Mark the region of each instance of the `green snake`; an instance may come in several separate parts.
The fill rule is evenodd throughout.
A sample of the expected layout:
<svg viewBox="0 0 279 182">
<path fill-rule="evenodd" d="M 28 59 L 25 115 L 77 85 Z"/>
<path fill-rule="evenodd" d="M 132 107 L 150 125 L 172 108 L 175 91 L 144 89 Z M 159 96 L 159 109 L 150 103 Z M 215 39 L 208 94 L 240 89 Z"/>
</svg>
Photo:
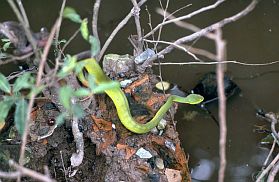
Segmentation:
<svg viewBox="0 0 279 182">
<path fill-rule="evenodd" d="M 129 130 L 135 133 L 139 134 L 143 134 L 148 132 L 152 129 L 157 126 L 160 121 L 172 105 L 173 102 L 192 104 L 197 104 L 203 101 L 204 98 L 202 96 L 195 94 L 191 94 L 186 97 L 182 97 L 174 95 L 169 96 L 166 102 L 157 112 L 153 118 L 148 122 L 144 124 L 138 123 L 131 115 L 128 101 L 124 93 L 119 86 L 118 87 L 114 87 L 110 89 L 104 90 L 104 91 L 112 100 L 117 110 L 118 116 L 122 124 Z M 104 73 L 102 69 L 94 58 L 90 58 L 82 61 L 87 72 L 94 77 L 95 84 L 97 85 L 112 82 L 112 80 Z M 86 81 L 82 72 L 78 74 L 78 77 L 82 83 L 86 86 L 88 86 L 88 82 Z"/>
</svg>

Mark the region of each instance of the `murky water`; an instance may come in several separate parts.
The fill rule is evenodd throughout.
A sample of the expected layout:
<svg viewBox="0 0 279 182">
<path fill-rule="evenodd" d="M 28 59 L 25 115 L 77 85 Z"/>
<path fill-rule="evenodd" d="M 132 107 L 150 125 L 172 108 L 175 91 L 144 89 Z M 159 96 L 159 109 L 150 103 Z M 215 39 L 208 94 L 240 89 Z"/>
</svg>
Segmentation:
<svg viewBox="0 0 279 182">
<path fill-rule="evenodd" d="M 227 144 L 227 165 L 226 181 L 252 181 L 251 177 L 261 166 L 269 150 L 258 146 L 260 139 L 264 136 L 253 132 L 254 126 L 267 124 L 255 118 L 255 108 L 262 108 L 268 111 L 279 112 L 279 86 L 278 82 L 279 64 L 268 66 L 243 66 L 230 64 L 226 70 L 242 90 L 242 94 L 229 100 L 227 106 L 228 139 Z M 279 44 L 279 0 L 274 0 L 260 2 L 254 11 L 237 22 L 227 25 L 224 29 L 223 35 L 227 42 L 227 55 L 229 60 L 235 60 L 250 63 L 264 63 L 279 60 L 278 48 Z M 193 171 L 193 178 L 199 180 L 216 181 L 218 170 L 218 145 L 219 129 L 208 115 L 194 107 L 181 106 L 177 115 L 178 128 L 184 147 L 190 157 L 190 167 Z M 191 90 L 204 73 L 215 70 L 215 66 L 202 66 L 193 65 L 189 66 L 162 66 L 163 79 L 179 84 L 186 90 Z M 38 31 L 43 26 L 50 28 L 58 13 L 60 5 L 57 0 L 39 1 L 30 1 L 24 1 L 34 31 Z M 132 6 L 124 0 L 105 1 L 101 9 L 102 14 L 99 19 L 100 36 L 102 42 L 106 39 L 110 32 L 127 13 Z M 204 13 L 193 18 L 188 21 L 198 26 L 204 27 L 221 19 L 230 16 L 243 9 L 250 2 L 239 0 L 227 2 L 214 10 Z M 126 28 L 122 30 L 110 47 L 110 52 L 121 54 L 132 53 L 132 48 L 127 39 L 128 35 L 137 33 L 131 20 Z M 192 5 L 178 13 L 178 15 L 188 13 L 203 6 L 215 1 L 190 1 L 172 0 L 170 4 L 170 11 L 174 11 L 179 7 L 192 3 Z M 91 17 L 93 1 L 75 1 L 71 0 L 68 4 L 74 7 L 84 17 Z M 163 31 L 163 39 L 170 41 L 189 33 L 188 31 L 178 28 L 174 25 L 169 25 Z M 191 57 L 180 51 L 175 51 L 163 61 L 172 62 L 183 62 L 192 61 Z M 4 0 L 0 6 L 0 22 L 7 20 L 16 19 L 7 4 Z M 67 51 L 74 53 L 90 48 L 79 36 Z M 61 38 L 68 38 L 78 27 L 68 21 L 64 21 L 62 27 Z M 214 43 L 201 37 L 193 46 L 215 52 Z M 152 0 L 147 4 L 153 19 L 153 25 L 161 21 L 160 16 L 155 13 L 155 8 L 159 6 L 157 1 Z M 194 119 L 189 121 L 185 117 L 189 111 L 198 111 Z M 217 117 L 218 106 L 214 104 L 209 107 Z M 146 11 L 142 10 L 141 14 L 142 18 L 147 18 Z M 149 30 L 148 25 L 144 24 L 145 33 Z M 14 65 L 10 65 L 11 70 Z"/>
</svg>

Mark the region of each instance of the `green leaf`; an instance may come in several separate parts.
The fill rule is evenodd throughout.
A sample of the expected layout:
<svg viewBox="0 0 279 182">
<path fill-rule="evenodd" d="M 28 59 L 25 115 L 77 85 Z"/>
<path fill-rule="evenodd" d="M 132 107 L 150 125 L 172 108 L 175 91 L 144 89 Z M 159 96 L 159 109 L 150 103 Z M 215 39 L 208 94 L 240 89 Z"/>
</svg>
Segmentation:
<svg viewBox="0 0 279 182">
<path fill-rule="evenodd" d="M 190 94 L 184 99 L 186 99 L 186 103 L 191 104 L 197 104 L 201 103 L 204 99 L 204 97 L 198 94 Z"/>
<path fill-rule="evenodd" d="M 0 90 L 1 90 L 7 93 L 11 93 L 11 87 L 7 79 L 4 75 L 0 73 Z"/>
<path fill-rule="evenodd" d="M 6 38 L 2 38 L 1 40 L 3 43 L 10 42 L 10 39 Z"/>
<path fill-rule="evenodd" d="M 72 71 L 73 71 L 75 67 L 77 64 L 77 58 L 74 56 L 67 55 L 66 59 L 65 60 L 61 70 L 59 71 L 58 76 L 58 77 L 62 78 L 66 76 Z"/>
<path fill-rule="evenodd" d="M 83 69 L 86 63 L 83 61 L 79 61 L 81 62 L 77 62 L 77 63 L 74 69 L 75 69 L 75 74 L 77 74 L 81 72 L 82 72 Z"/>
<path fill-rule="evenodd" d="M 113 81 L 106 83 L 102 83 L 100 84 L 92 90 L 94 94 L 103 93 L 104 93 L 105 90 L 113 89 L 119 87 L 120 87 L 120 83 L 117 81 Z"/>
<path fill-rule="evenodd" d="M 30 73 L 26 73 L 17 78 L 13 86 L 13 92 L 17 92 L 21 90 L 21 89 L 32 88 L 34 83 L 34 78 L 33 80 Z"/>
<path fill-rule="evenodd" d="M 89 74 L 88 77 L 88 84 L 90 85 L 88 85 L 92 92 L 97 86 L 98 85 L 96 85 L 94 76 L 91 74 Z"/>
<path fill-rule="evenodd" d="M 81 24 L 80 29 L 82 37 L 86 40 L 88 40 L 89 36 L 88 23 L 88 21 L 86 17 L 85 19 L 83 19 Z"/>
<path fill-rule="evenodd" d="M 14 117 L 15 123 L 15 125 L 19 133 L 22 135 L 24 131 L 25 127 L 26 120 L 27 114 L 27 109 L 28 105 L 26 101 L 23 98 L 19 100 L 16 103 L 15 118 Z"/>
<path fill-rule="evenodd" d="M 6 118 L 11 107 L 14 103 L 15 102 L 14 98 L 10 97 L 5 97 L 3 101 L 0 102 L 0 122 L 3 122 Z"/>
<path fill-rule="evenodd" d="M 27 97 L 30 97 L 31 95 L 32 94 L 37 95 L 42 92 L 42 90 L 46 87 L 43 85 L 39 87 L 32 87 L 31 91 L 28 95 Z"/>
<path fill-rule="evenodd" d="M 74 91 L 74 96 L 78 97 L 82 97 L 89 96 L 91 94 L 90 90 L 89 90 L 85 88 L 79 88 L 78 90 Z"/>
<path fill-rule="evenodd" d="M 7 50 L 10 46 L 11 42 L 6 42 L 3 46 L 3 50 L 6 51 L 7 51 Z"/>
<path fill-rule="evenodd" d="M 79 14 L 77 14 L 77 13 L 74 9 L 70 7 L 66 7 L 63 12 L 63 17 L 66 18 L 67 18 L 76 23 L 81 23 L 82 21 Z"/>
<path fill-rule="evenodd" d="M 78 105 L 74 105 L 73 108 L 73 115 L 78 118 L 82 118 L 85 114 L 81 107 Z"/>
<path fill-rule="evenodd" d="M 99 40 L 95 37 L 91 35 L 89 36 L 89 40 L 88 40 L 91 46 L 91 56 L 93 57 L 97 55 L 99 53 L 100 49 L 100 44 Z"/>
<path fill-rule="evenodd" d="M 59 91 L 59 99 L 61 103 L 67 110 L 71 110 L 71 98 L 73 94 L 73 90 L 72 88 L 68 86 L 63 86 L 65 87 L 61 87 Z"/>
</svg>

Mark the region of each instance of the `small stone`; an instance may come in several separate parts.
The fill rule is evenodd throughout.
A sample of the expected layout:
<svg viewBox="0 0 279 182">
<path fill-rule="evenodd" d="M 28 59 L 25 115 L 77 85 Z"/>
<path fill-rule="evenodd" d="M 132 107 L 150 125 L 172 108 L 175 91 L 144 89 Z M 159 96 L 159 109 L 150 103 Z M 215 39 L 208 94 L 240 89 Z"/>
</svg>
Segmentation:
<svg viewBox="0 0 279 182">
<path fill-rule="evenodd" d="M 155 163 L 158 169 L 163 170 L 164 168 L 164 161 L 160 158 L 156 158 Z"/>
<path fill-rule="evenodd" d="M 162 82 L 158 82 L 155 86 L 157 89 L 163 91 L 164 90 L 168 90 L 170 87 L 170 83 L 169 83 L 165 81 L 160 81 Z"/>
<path fill-rule="evenodd" d="M 158 134 L 159 131 L 158 130 L 155 126 L 153 129 L 152 128 L 150 132 L 154 134 Z"/>
<path fill-rule="evenodd" d="M 127 79 L 127 80 L 120 81 L 120 84 L 122 88 L 125 88 L 126 87 L 133 82 L 131 79 Z"/>
<path fill-rule="evenodd" d="M 136 155 L 143 159 L 148 159 L 152 158 L 152 154 L 148 151 L 141 147 L 136 153 Z"/>
<path fill-rule="evenodd" d="M 147 60 L 148 59 L 155 55 L 155 53 L 152 49 L 148 48 L 146 50 L 136 57 L 134 61 L 135 61 L 136 64 L 140 64 Z"/>
<path fill-rule="evenodd" d="M 165 129 L 166 125 L 167 125 L 167 121 L 165 119 L 161 119 L 157 127 L 160 131 L 161 130 Z"/>
<path fill-rule="evenodd" d="M 165 146 L 173 151 L 175 151 L 176 148 L 174 143 L 168 140 L 165 141 Z"/>
</svg>

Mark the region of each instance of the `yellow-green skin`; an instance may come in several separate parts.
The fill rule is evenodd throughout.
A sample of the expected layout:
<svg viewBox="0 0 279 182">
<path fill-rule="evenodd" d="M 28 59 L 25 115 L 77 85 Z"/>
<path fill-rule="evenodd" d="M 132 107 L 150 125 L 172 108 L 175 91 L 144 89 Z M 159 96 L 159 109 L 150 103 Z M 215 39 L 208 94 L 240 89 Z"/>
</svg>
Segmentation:
<svg viewBox="0 0 279 182">
<path fill-rule="evenodd" d="M 111 89 L 105 90 L 105 92 L 112 100 L 117 110 L 118 115 L 121 122 L 127 129 L 135 133 L 142 134 L 149 132 L 152 129 L 157 126 L 160 121 L 172 105 L 173 102 L 185 103 L 190 104 L 197 104 L 203 101 L 204 98 L 202 96 L 195 94 L 191 94 L 186 97 L 182 97 L 173 95 L 169 96 L 165 104 L 160 108 L 152 119 L 148 123 L 142 124 L 137 122 L 131 115 L 128 102 L 126 97 L 120 87 L 116 87 Z M 85 68 L 90 75 L 94 76 L 96 84 L 108 83 L 112 81 L 109 77 L 106 76 L 101 68 L 95 59 L 92 58 L 81 61 L 85 63 Z M 83 74 L 81 72 L 78 76 L 83 84 L 88 85 L 87 81 L 84 78 Z"/>
</svg>

